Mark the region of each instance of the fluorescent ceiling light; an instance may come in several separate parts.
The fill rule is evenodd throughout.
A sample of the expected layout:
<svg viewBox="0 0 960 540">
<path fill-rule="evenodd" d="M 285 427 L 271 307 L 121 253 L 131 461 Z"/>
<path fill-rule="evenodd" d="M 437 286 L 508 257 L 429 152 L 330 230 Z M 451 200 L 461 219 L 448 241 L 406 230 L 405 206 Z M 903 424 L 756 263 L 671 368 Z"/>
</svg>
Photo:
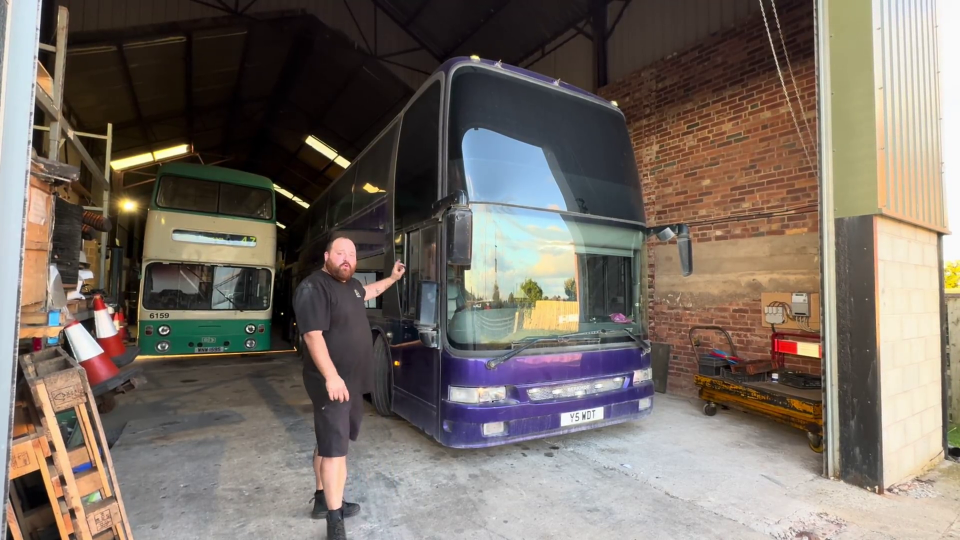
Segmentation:
<svg viewBox="0 0 960 540">
<path fill-rule="evenodd" d="M 276 224 L 279 228 L 284 229 L 286 229 L 286 226 L 283 224 L 279 222 L 276 223 Z"/>
<path fill-rule="evenodd" d="M 374 186 L 369 183 L 367 183 L 361 188 L 365 191 L 372 194 L 379 193 L 385 193 L 385 190 L 383 190 Z"/>
<path fill-rule="evenodd" d="M 184 144 L 168 148 L 111 161 L 110 165 L 113 170 L 119 171 L 140 165 L 156 162 L 189 153 L 191 147 L 187 144 Z"/>
<path fill-rule="evenodd" d="M 310 204 L 298 197 L 289 191 L 285 189 L 274 183 L 274 187 L 276 192 L 286 197 L 304 208 L 309 208 Z"/>
<path fill-rule="evenodd" d="M 350 165 L 350 161 L 342 157 L 332 148 L 314 136 L 308 135 L 304 142 L 342 168 L 346 169 Z"/>
</svg>

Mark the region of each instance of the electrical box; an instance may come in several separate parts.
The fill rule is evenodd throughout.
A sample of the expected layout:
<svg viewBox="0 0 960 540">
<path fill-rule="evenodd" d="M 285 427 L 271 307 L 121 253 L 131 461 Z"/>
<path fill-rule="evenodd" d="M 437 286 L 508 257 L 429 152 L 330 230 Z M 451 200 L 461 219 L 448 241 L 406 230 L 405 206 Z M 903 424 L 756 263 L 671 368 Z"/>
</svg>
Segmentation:
<svg viewBox="0 0 960 540">
<path fill-rule="evenodd" d="M 810 317 L 810 305 L 808 293 L 792 293 L 791 298 L 791 308 L 794 316 L 799 316 Z"/>
<path fill-rule="evenodd" d="M 783 308 L 779 306 L 764 306 L 765 322 L 770 325 L 783 325 L 785 322 L 785 314 Z"/>
<path fill-rule="evenodd" d="M 787 316 L 787 309 L 791 311 L 794 316 L 805 317 L 805 326 L 816 330 L 820 330 L 820 294 L 817 292 L 797 293 L 800 297 L 795 297 L 795 293 L 789 292 L 761 292 L 760 312 L 756 317 L 756 323 L 769 329 L 772 324 L 779 331 L 804 331 L 803 327 L 796 321 Z M 803 304 L 802 296 L 806 297 L 807 302 L 806 315 L 801 314 L 805 311 L 800 309 L 801 315 L 797 313 L 798 304 Z M 782 313 L 784 320 L 781 324 L 770 320 L 779 320 Z"/>
</svg>

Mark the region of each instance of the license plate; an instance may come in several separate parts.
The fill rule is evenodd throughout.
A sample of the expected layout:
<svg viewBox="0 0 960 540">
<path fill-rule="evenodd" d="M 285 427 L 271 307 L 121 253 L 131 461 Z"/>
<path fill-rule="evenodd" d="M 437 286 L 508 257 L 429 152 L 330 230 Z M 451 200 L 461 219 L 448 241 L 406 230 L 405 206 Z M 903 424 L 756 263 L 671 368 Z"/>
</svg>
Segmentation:
<svg viewBox="0 0 960 540">
<path fill-rule="evenodd" d="M 195 350 L 196 353 L 217 353 L 224 352 L 224 347 L 197 347 Z"/>
<path fill-rule="evenodd" d="M 596 408 L 564 413 L 561 414 L 561 427 L 566 426 L 579 424 L 602 420 L 604 417 L 604 408 L 601 407 Z"/>
</svg>

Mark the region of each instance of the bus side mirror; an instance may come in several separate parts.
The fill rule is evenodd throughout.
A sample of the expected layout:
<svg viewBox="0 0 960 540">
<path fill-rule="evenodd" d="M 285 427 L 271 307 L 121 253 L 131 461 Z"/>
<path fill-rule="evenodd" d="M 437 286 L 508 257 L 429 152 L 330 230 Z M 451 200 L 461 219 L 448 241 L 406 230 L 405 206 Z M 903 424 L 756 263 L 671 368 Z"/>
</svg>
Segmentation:
<svg viewBox="0 0 960 540">
<path fill-rule="evenodd" d="M 677 240 L 682 276 L 687 277 L 693 273 L 693 251 L 692 240 L 689 233 L 689 227 L 686 225 L 680 225 L 677 227 L 678 231 Z"/>
<path fill-rule="evenodd" d="M 692 242 L 690 235 L 689 226 L 682 224 L 668 226 L 662 226 L 651 229 L 650 234 L 651 237 L 656 237 L 659 241 L 668 242 L 676 236 L 679 254 L 682 277 L 689 277 L 693 272 L 693 261 Z"/>
<path fill-rule="evenodd" d="M 416 322 L 416 326 L 418 330 L 421 343 L 428 348 L 438 348 L 438 334 L 437 313 L 439 284 L 434 281 L 420 281 L 417 287 Z"/>
<path fill-rule="evenodd" d="M 472 248 L 472 212 L 469 207 L 452 207 L 445 215 L 445 223 L 447 243 L 447 261 L 448 265 L 465 266 L 471 264 Z"/>
</svg>

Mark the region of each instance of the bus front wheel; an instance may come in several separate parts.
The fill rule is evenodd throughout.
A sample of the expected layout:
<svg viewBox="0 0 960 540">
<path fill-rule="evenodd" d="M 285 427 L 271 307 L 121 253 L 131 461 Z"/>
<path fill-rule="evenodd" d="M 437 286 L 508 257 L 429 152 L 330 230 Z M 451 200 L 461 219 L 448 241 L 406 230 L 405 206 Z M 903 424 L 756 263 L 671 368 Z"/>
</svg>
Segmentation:
<svg viewBox="0 0 960 540">
<path fill-rule="evenodd" d="M 372 394 L 372 400 L 378 414 L 382 416 L 388 417 L 393 415 L 392 408 L 392 365 L 389 349 L 382 335 L 378 334 L 374 339 L 374 390 Z"/>
</svg>

